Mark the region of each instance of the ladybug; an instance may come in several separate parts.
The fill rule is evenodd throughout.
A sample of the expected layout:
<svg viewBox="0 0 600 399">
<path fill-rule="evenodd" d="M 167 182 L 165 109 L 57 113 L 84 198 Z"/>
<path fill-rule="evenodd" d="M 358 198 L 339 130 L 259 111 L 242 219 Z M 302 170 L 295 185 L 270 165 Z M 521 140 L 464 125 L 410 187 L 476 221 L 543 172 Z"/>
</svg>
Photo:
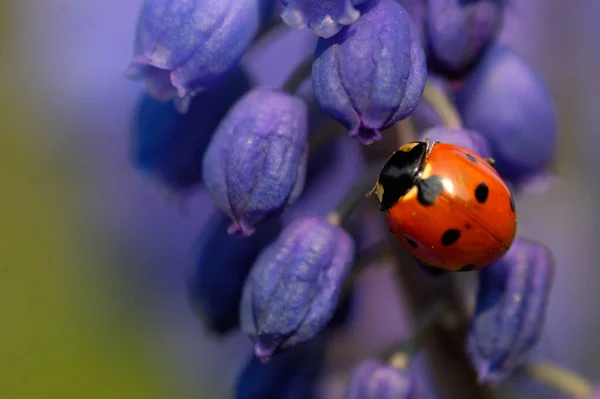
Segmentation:
<svg viewBox="0 0 600 399">
<path fill-rule="evenodd" d="M 469 271 L 479 269 L 492 263 L 505 254 L 513 242 L 516 232 L 516 214 L 514 200 L 510 190 L 493 167 L 493 159 L 486 160 L 474 153 L 456 145 L 426 140 L 403 144 L 389 159 L 384 166 L 373 190 L 379 199 L 381 211 L 386 213 L 389 230 L 405 248 L 425 265 L 455 271 Z"/>
</svg>

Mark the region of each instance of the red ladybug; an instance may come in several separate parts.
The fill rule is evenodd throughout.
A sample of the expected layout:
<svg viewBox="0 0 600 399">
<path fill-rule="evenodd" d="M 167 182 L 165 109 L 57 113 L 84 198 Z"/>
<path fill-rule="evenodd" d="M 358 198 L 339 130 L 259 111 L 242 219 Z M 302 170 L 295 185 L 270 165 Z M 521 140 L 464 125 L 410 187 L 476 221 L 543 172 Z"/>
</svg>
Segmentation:
<svg viewBox="0 0 600 399">
<path fill-rule="evenodd" d="M 507 252 L 516 234 L 516 216 L 514 200 L 509 189 L 493 167 L 491 160 L 485 160 L 474 153 L 456 145 L 425 140 L 405 144 L 391 156 L 383 168 L 373 191 L 378 195 L 382 211 L 386 212 L 390 231 L 410 253 L 427 265 L 454 271 L 469 271 L 484 267 L 494 262 Z"/>
</svg>

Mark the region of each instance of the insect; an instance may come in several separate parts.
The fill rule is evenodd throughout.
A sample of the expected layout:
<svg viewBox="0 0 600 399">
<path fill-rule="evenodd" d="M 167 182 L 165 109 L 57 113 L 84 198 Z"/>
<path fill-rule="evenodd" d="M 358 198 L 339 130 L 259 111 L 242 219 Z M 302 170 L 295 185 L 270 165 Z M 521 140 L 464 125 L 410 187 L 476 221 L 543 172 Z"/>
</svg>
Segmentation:
<svg viewBox="0 0 600 399">
<path fill-rule="evenodd" d="M 515 237 L 517 221 L 514 200 L 510 190 L 495 170 L 491 159 L 486 160 L 474 153 L 456 145 L 426 140 L 403 144 L 385 164 L 372 191 L 376 193 L 380 203 L 380 210 L 386 213 L 390 231 L 409 252 L 426 265 L 454 271 L 467 271 L 479 269 L 494 262 L 507 252 Z"/>
</svg>

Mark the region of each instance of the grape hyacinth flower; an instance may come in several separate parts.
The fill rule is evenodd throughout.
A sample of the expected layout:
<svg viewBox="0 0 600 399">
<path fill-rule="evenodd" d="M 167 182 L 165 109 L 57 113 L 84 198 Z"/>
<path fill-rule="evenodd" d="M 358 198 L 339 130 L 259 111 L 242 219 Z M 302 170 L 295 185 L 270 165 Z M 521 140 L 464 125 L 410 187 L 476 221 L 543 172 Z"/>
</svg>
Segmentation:
<svg viewBox="0 0 600 399">
<path fill-rule="evenodd" d="M 376 360 L 366 360 L 357 366 L 352 374 L 343 399 L 417 399 L 422 397 L 419 391 L 416 381 L 408 374 L 404 371 Z"/>
<path fill-rule="evenodd" d="M 343 26 L 353 24 L 359 17 L 361 12 L 354 7 L 363 3 L 368 0 L 280 0 L 285 7 L 285 9 L 281 16 L 284 22 L 293 28 L 299 29 L 307 27 L 317 35 L 324 38 L 328 38 L 339 32 Z"/>
<path fill-rule="evenodd" d="M 504 10 L 506 0 L 429 0 L 423 1 L 425 9 L 423 13 L 423 41 L 428 63 L 433 70 L 446 76 L 464 75 L 475 63 L 490 43 L 494 41 L 502 27 Z M 417 18 L 421 15 L 417 14 Z"/>
<path fill-rule="evenodd" d="M 300 99 L 286 93 L 264 88 L 256 88 L 243 97 L 230 111 L 219 126 L 205 154 L 203 162 L 203 180 L 208 193 L 216 207 L 233 220 L 228 232 L 251 236 L 257 226 L 271 216 L 279 214 L 299 197 L 304 185 L 308 150 L 307 115 L 307 107 Z"/>
<path fill-rule="evenodd" d="M 178 109 L 186 113 L 192 96 L 200 91 L 213 86 L 233 70 L 255 36 L 259 28 L 262 8 L 260 0 L 145 0 L 138 19 L 133 59 L 125 75 L 135 80 L 143 80 L 149 94 L 159 100 L 175 99 Z"/>
<path fill-rule="evenodd" d="M 415 26 L 411 21 L 407 12 L 394 0 L 380 0 L 375 2 L 370 2 L 358 7 L 362 14 L 355 24 L 343 29 L 336 35 L 328 39 L 320 39 L 317 45 L 312 71 L 312 81 L 315 97 L 321 108 L 329 115 L 344 125 L 349 131 L 351 136 L 358 139 L 366 145 L 381 139 L 381 131 L 406 118 L 413 111 L 420 99 L 424 88 L 427 74 L 424 55 Z"/>
<path fill-rule="evenodd" d="M 202 158 L 217 126 L 233 104 L 250 89 L 250 82 L 245 72 L 238 68 L 216 86 L 197 95 L 191 101 L 188 113 L 182 114 L 177 111 L 173 101 L 165 102 L 158 101 L 146 93 L 141 96 L 140 103 L 136 111 L 132 143 L 132 159 L 137 168 L 155 178 L 171 190 L 180 192 L 202 183 Z"/>
<path fill-rule="evenodd" d="M 517 237 L 506 255 L 499 261 L 480 272 L 476 309 L 468 339 L 468 350 L 472 361 L 477 370 L 481 381 L 499 383 L 511 372 L 522 365 L 539 338 L 544 321 L 551 287 L 554 275 L 554 262 L 551 253 L 544 246 L 532 241 Z"/>
<path fill-rule="evenodd" d="M 191 304 L 204 322 L 205 326 L 212 331 L 221 334 L 228 333 L 239 326 L 239 307 L 244 283 L 255 260 L 265 246 L 275 239 L 279 232 L 279 224 L 275 221 L 269 223 L 250 237 L 242 237 L 227 234 L 227 225 L 230 221 L 218 211 L 211 218 L 205 225 L 201 233 L 197 246 L 195 260 L 187 270 L 186 283 Z"/>
<path fill-rule="evenodd" d="M 466 80 L 456 97 L 457 105 L 466 128 L 476 131 L 488 141 L 496 164 L 496 168 L 502 177 L 516 184 L 523 180 L 545 172 L 553 158 L 557 147 L 557 122 L 553 103 L 546 87 L 537 74 L 515 52 L 505 45 L 497 44 L 488 50 L 478 66 Z"/>
<path fill-rule="evenodd" d="M 547 248 L 519 237 L 502 259 L 475 274 L 480 282 L 474 316 L 462 308 L 461 288 L 445 270 L 438 279 L 428 279 L 387 234 L 386 220 L 377 210 L 377 201 L 365 200 L 383 166 L 382 154 L 392 153 L 400 142 L 426 139 L 456 144 L 485 158 L 492 157 L 501 176 L 511 186 L 527 187 L 545 173 L 556 148 L 556 123 L 552 102 L 540 78 L 508 47 L 494 43 L 503 18 L 505 0 L 282 0 L 281 20 L 293 28 L 308 28 L 317 43 L 312 55 L 296 46 L 272 45 L 288 27 L 273 22 L 275 0 L 144 0 L 137 24 L 134 58 L 128 71 L 130 77 L 144 80 L 147 90 L 136 115 L 133 154 L 135 165 L 176 192 L 201 186 L 212 205 L 201 210 L 213 213 L 201 229 L 193 264 L 186 270 L 186 289 L 192 306 L 207 329 L 221 335 L 240 330 L 253 342 L 253 353 L 240 372 L 233 391 L 236 398 L 316 399 L 323 381 L 327 389 L 326 355 L 344 352 L 328 349 L 345 329 L 364 291 L 355 283 L 363 267 L 389 260 L 398 266 L 391 271 L 408 312 L 416 317 L 411 336 L 383 360 L 363 360 L 351 374 L 344 398 L 422 398 L 430 392 L 394 355 L 400 354 L 406 363 L 430 339 L 427 349 L 448 345 L 448 356 L 432 355 L 427 365 L 439 391 L 454 397 L 485 398 L 481 382 L 500 382 L 524 364 L 541 332 L 553 278 L 553 261 Z M 278 58 L 305 56 L 277 89 L 262 81 L 271 71 L 282 71 Z M 251 63 L 256 82 L 250 82 L 239 62 L 252 44 L 253 49 L 242 61 Z M 276 50 L 268 68 L 262 69 L 260 48 Z M 349 133 L 333 138 L 335 121 Z M 344 357 L 327 365 L 347 364 Z M 452 209 L 442 218 L 452 221 Z M 376 313 L 387 309 L 380 301 Z M 466 343 L 463 333 L 471 322 Z M 414 212 L 428 212 L 425 204 Z M 465 176 L 457 169 L 457 181 Z M 445 310 L 434 311 L 441 302 Z M 435 325 L 434 334 L 425 333 Z"/>
<path fill-rule="evenodd" d="M 238 378 L 235 391 L 235 399 L 262 399 L 266 398 L 297 399 L 316 399 L 317 385 L 318 379 L 324 366 L 326 352 L 327 338 L 322 334 L 312 339 L 298 345 L 283 352 L 266 363 L 254 356 L 251 357 Z"/>
<path fill-rule="evenodd" d="M 255 352 L 258 358 L 268 359 L 276 352 L 312 338 L 322 331 L 330 320 L 337 305 L 343 281 L 348 274 L 354 259 L 354 243 L 350 235 L 341 228 L 332 224 L 326 219 L 314 217 L 301 217 L 287 226 L 276 241 L 263 251 L 252 268 L 244 288 L 240 313 L 242 330 L 255 342 Z"/>
</svg>

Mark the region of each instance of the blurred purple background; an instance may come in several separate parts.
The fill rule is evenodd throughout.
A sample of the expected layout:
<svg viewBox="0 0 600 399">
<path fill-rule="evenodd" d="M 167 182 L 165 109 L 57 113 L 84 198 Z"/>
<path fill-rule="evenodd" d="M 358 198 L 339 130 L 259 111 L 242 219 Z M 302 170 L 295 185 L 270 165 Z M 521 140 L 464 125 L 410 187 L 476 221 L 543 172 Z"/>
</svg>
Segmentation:
<svg viewBox="0 0 600 399">
<path fill-rule="evenodd" d="M 51 391 L 66 399 L 85 391 L 90 398 L 226 397 L 233 379 L 250 350 L 249 340 L 239 334 L 221 341 L 207 336 L 187 306 L 182 283 L 182 271 L 192 259 L 194 239 L 206 214 L 204 198 L 196 195 L 183 210 L 153 182 L 134 171 L 128 163 L 130 117 L 141 87 L 121 76 L 131 56 L 135 18 L 141 1 L 23 0 L 0 6 L 3 23 L 2 55 L 5 86 L 2 101 L 6 122 L 2 145 L 8 182 L 4 187 L 9 198 L 6 215 L 24 215 L 0 221 L 6 236 L 23 245 L 0 244 L 0 248 L 14 267 L 0 276 L 0 298 L 7 309 L 6 331 L 0 332 L 0 353 L 19 363 L 0 367 L 0 398 L 24 398 Z M 600 4 L 597 0 L 579 0 L 576 6 L 562 0 L 512 0 L 502 37 L 538 70 L 550 88 L 559 111 L 561 143 L 556 165 L 558 178 L 554 187 L 544 194 L 518 199 L 520 233 L 545 243 L 555 252 L 558 268 L 544 338 L 535 356 L 563 364 L 591 379 L 600 379 L 600 318 L 597 311 L 600 301 L 597 233 L 600 228 L 597 205 L 600 194 L 595 164 L 599 154 L 600 88 L 598 43 Z M 399 301 L 389 289 L 368 289 L 374 285 L 385 284 L 387 270 L 371 270 L 360 280 L 365 288 L 358 307 L 359 315 L 373 320 L 355 324 L 349 342 L 377 334 L 384 344 L 405 334 Z M 279 86 L 290 69 L 315 45 L 311 33 L 294 31 L 260 55 L 261 63 L 249 62 L 250 69 L 264 84 Z M 383 301 L 398 302 L 397 317 L 390 322 L 388 313 L 366 312 L 367 307 Z M 19 383 L 40 374 L 51 375 L 35 386 Z M 52 285 L 52 291 L 28 290 L 34 275 L 40 286 Z M 44 329 L 56 326 L 56 339 L 50 341 Z M 16 190 L 25 182 L 29 190 Z"/>
</svg>

